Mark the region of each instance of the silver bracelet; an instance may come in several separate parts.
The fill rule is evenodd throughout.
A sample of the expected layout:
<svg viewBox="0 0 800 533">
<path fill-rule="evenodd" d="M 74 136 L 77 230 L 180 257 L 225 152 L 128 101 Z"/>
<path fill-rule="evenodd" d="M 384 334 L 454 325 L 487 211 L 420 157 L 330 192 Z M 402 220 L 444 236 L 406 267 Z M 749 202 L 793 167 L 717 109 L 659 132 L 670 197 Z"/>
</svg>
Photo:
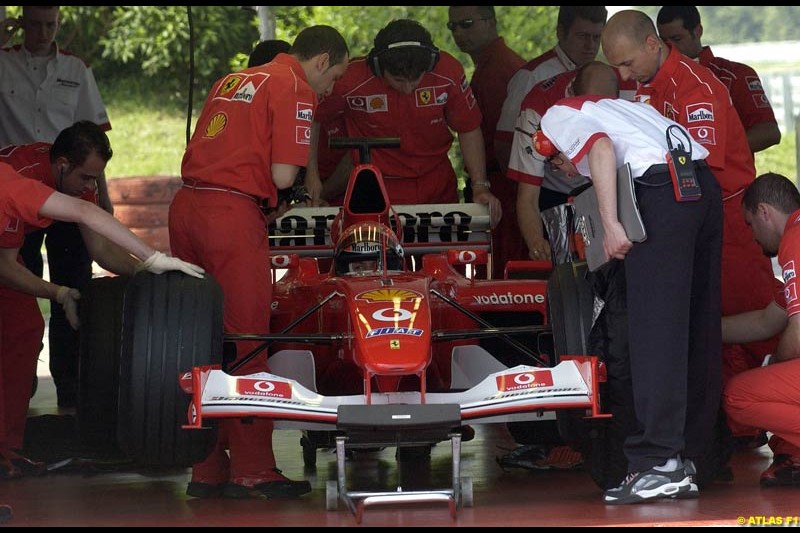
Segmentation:
<svg viewBox="0 0 800 533">
<path fill-rule="evenodd" d="M 482 186 L 487 188 L 488 190 L 491 186 L 491 184 L 488 180 L 484 180 L 482 181 L 473 181 L 471 182 L 472 188 L 478 187 Z"/>
</svg>

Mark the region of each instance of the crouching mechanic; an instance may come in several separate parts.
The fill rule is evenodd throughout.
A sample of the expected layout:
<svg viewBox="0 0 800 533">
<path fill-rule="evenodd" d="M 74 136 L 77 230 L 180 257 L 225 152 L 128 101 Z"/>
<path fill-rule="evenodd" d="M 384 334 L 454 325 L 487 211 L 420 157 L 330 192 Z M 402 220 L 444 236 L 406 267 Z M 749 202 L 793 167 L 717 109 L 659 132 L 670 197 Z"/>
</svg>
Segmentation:
<svg viewBox="0 0 800 533">
<path fill-rule="evenodd" d="M 800 486 L 800 359 L 800 300 L 798 296 L 797 266 L 800 262 L 800 193 L 794 183 L 780 174 L 767 173 L 755 179 L 745 191 L 742 201 L 745 220 L 752 229 L 753 235 L 767 256 L 773 257 L 777 254 L 784 281 L 784 290 L 765 308 L 722 318 L 722 341 L 729 343 L 740 343 L 769 338 L 782 332 L 776 351 L 768 360 L 767 365 L 740 373 L 731 379 L 724 391 L 724 406 L 732 432 L 736 435 L 746 435 L 760 429 L 773 433 L 768 443 L 774 454 L 773 462 L 760 476 L 761 486 L 791 485 Z"/>
<path fill-rule="evenodd" d="M 81 295 L 76 289 L 51 283 L 36 276 L 23 266 L 19 257 L 19 249 L 23 242 L 26 231 L 48 226 L 55 220 L 77 223 L 93 257 L 105 268 L 119 274 L 132 274 L 139 270 L 161 273 L 170 270 L 179 270 L 196 277 L 203 277 L 203 269 L 156 251 L 137 237 L 115 218 L 92 203 L 57 192 L 53 187 L 19 174 L 6 164 L 0 162 L 0 226 L 6 230 L 0 235 L 0 391 L 0 478 L 15 478 L 27 473 L 39 474 L 44 472 L 44 464 L 31 461 L 18 452 L 22 448 L 31 387 L 44 328 L 44 323 L 35 297 L 54 299 L 62 305 L 72 327 L 79 327 L 77 303 Z M 79 165 L 60 175 L 58 187 L 75 197 L 95 188 L 95 181 L 105 167 L 104 163 L 92 169 Z M 110 149 L 104 154 L 110 157 Z"/>
</svg>

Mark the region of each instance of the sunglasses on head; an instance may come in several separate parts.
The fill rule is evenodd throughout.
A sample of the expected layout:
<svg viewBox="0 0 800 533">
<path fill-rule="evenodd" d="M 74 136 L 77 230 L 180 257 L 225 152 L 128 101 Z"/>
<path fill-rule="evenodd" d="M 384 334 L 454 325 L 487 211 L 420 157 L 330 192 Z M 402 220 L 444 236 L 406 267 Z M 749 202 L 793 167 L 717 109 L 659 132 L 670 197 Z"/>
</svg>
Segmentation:
<svg viewBox="0 0 800 533">
<path fill-rule="evenodd" d="M 446 24 L 447 28 L 451 31 L 454 31 L 458 26 L 462 29 L 468 29 L 472 27 L 477 20 L 490 20 L 487 18 L 481 18 L 479 19 L 465 19 L 457 22 L 451 21 Z"/>
</svg>

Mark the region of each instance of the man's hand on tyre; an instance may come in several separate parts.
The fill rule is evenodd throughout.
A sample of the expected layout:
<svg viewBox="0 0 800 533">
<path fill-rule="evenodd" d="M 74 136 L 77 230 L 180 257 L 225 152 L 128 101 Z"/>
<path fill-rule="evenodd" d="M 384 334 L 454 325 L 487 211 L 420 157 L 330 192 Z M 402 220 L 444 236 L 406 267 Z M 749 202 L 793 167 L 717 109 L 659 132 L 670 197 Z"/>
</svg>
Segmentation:
<svg viewBox="0 0 800 533">
<path fill-rule="evenodd" d="M 195 277 L 202 278 L 205 270 L 198 266 L 170 256 L 158 251 L 157 251 L 141 264 L 138 270 L 146 270 L 156 274 L 160 274 L 167 271 L 178 270 Z"/>
</svg>

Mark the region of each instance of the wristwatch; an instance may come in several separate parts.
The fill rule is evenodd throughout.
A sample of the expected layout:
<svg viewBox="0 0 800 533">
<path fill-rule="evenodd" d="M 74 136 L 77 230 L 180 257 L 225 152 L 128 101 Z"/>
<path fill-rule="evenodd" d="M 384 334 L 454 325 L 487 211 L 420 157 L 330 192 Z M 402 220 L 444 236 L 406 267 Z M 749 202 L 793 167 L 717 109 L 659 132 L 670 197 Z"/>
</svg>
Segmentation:
<svg viewBox="0 0 800 533">
<path fill-rule="evenodd" d="M 472 181 L 471 184 L 473 188 L 482 186 L 487 188 L 487 189 L 491 187 L 491 183 L 490 182 L 486 180 L 481 180 L 483 181 Z"/>
</svg>

